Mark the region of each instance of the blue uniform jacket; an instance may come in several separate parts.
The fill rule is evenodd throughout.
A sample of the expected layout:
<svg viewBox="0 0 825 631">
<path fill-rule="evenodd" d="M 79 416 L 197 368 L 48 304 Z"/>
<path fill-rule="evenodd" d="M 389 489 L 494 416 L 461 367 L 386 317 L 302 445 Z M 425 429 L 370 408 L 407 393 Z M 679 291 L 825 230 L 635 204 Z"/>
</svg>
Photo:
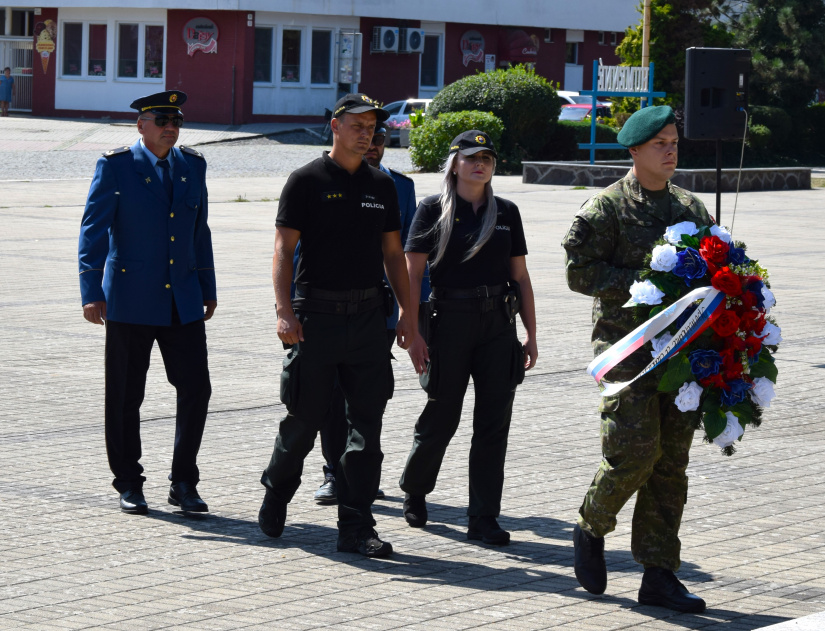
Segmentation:
<svg viewBox="0 0 825 631">
<path fill-rule="evenodd" d="M 137 140 L 131 147 L 109 152 L 98 160 L 83 215 L 79 241 L 79 273 L 82 304 L 106 300 L 107 318 L 117 322 L 170 326 L 173 296 L 182 324 L 203 318 L 203 300 L 216 300 L 216 283 L 210 230 L 207 224 L 207 192 L 205 182 L 206 161 L 195 150 L 173 147 L 173 202 L 169 201 L 160 179 Z"/>
<path fill-rule="evenodd" d="M 396 188 L 401 216 L 401 244 L 403 249 L 406 242 L 416 208 L 416 198 L 413 180 L 399 172 L 389 169 L 382 164 L 378 168 L 393 178 Z M 429 277 L 428 270 L 422 280 L 421 297 L 421 302 L 427 301 L 430 293 Z M 398 320 L 399 312 L 398 305 L 396 301 L 393 315 L 387 317 L 387 329 L 394 329 Z M 300 251 L 300 241 L 295 250 L 293 261 L 293 275 L 298 262 Z M 293 282 L 291 288 L 291 296 L 294 297 L 295 288 Z M 385 281 L 389 283 L 385 275 Z"/>
</svg>

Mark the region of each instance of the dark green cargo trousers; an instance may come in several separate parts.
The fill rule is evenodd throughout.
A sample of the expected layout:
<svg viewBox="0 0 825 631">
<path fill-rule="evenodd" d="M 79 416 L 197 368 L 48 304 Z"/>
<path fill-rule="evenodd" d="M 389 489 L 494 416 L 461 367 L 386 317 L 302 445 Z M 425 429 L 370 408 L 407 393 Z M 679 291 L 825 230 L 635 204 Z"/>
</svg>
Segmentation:
<svg viewBox="0 0 825 631">
<path fill-rule="evenodd" d="M 638 493 L 633 515 L 631 548 L 635 560 L 646 567 L 655 566 L 677 571 L 680 565 L 680 542 L 678 534 L 688 490 L 687 465 L 698 412 L 680 412 L 674 403 L 674 395 L 656 391 L 657 376 L 648 375 L 614 397 L 604 397 L 600 405 L 603 460 L 580 509 L 579 526 L 600 538 L 615 529 L 617 514 L 634 493 Z"/>
<path fill-rule="evenodd" d="M 428 396 L 427 403 L 415 426 L 413 445 L 400 481 L 401 490 L 411 494 L 424 495 L 432 493 L 448 444 L 458 428 L 465 392 L 472 375 L 476 399 L 473 414 L 473 433 L 469 458 L 469 516 L 496 515 L 500 514 L 507 443 L 516 387 L 524 378 L 524 357 L 522 347 L 517 338 L 515 325 L 500 308 L 484 313 L 439 309 L 429 348 L 430 362 L 426 376 L 422 381 Z"/>
<path fill-rule="evenodd" d="M 316 436 L 326 417 L 337 376 L 345 397 L 348 432 L 346 449 L 338 465 L 336 481 L 339 504 L 339 530 L 343 533 L 357 533 L 375 525 L 370 509 L 379 487 L 383 455 L 380 442 L 383 412 L 394 388 L 383 309 L 377 308 L 363 313 L 343 315 L 297 312 L 306 340 L 293 346 L 285 360 L 281 381 L 281 399 L 289 412 L 281 422 L 270 462 L 260 480 L 280 501 L 289 502 L 300 485 L 304 459 L 314 446 Z"/>
</svg>

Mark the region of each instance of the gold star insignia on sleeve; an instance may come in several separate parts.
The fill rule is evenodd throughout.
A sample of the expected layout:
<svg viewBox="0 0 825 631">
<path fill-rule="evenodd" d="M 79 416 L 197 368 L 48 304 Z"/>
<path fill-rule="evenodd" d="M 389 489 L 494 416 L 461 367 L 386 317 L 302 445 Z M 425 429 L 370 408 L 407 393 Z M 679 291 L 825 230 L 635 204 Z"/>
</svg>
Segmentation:
<svg viewBox="0 0 825 631">
<path fill-rule="evenodd" d="M 151 182 L 151 178 L 149 177 L 148 176 L 145 180 L 145 181 L 147 184 Z"/>
<path fill-rule="evenodd" d="M 327 196 L 327 199 L 331 199 L 332 197 L 331 193 L 330 195 L 329 193 Z"/>
</svg>

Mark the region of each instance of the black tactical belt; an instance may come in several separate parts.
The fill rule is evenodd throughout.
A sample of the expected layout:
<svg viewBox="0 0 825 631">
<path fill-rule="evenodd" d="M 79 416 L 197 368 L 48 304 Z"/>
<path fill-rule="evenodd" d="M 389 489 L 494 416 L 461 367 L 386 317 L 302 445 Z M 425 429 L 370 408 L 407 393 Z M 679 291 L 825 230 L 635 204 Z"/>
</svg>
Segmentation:
<svg viewBox="0 0 825 631">
<path fill-rule="evenodd" d="M 500 296 L 508 292 L 510 287 L 505 283 L 500 285 L 488 286 L 484 285 L 472 288 L 451 288 L 433 287 L 431 293 L 432 297 L 439 301 L 444 300 L 450 301 L 455 300 L 484 299 Z"/>
<path fill-rule="evenodd" d="M 296 285 L 295 297 L 292 302 L 294 310 L 300 311 L 341 315 L 349 315 L 366 312 L 384 305 L 384 298 L 380 289 L 376 287 L 359 290 L 326 290 L 308 287 L 304 285 Z"/>
<path fill-rule="evenodd" d="M 297 284 L 295 294 L 295 298 L 306 298 L 317 300 L 356 303 L 381 296 L 381 291 L 378 287 L 374 287 L 365 289 L 345 290 L 328 290 L 315 288 L 311 288 L 307 285 Z"/>
</svg>

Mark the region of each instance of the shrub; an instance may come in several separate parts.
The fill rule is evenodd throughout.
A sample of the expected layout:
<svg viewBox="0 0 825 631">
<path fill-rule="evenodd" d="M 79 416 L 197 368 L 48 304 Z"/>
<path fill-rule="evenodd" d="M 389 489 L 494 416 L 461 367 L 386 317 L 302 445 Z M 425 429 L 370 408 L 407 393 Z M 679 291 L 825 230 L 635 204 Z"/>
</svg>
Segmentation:
<svg viewBox="0 0 825 631">
<path fill-rule="evenodd" d="M 766 149 L 771 143 L 773 133 L 767 126 L 759 124 L 749 126 L 747 143 L 748 147 L 755 151 L 760 151 Z"/>
<path fill-rule="evenodd" d="M 504 128 L 502 121 L 491 113 L 479 111 L 446 112 L 435 117 L 431 112 L 426 116 L 422 125 L 414 128 L 410 132 L 410 155 L 414 166 L 423 171 L 434 172 L 440 170 L 448 154 L 451 141 L 462 132 L 476 128 L 487 133 L 495 145 L 500 156 L 499 148 Z"/>
<path fill-rule="evenodd" d="M 511 169 L 518 169 L 522 160 L 536 158 L 545 144 L 553 121 L 557 120 L 560 109 L 560 103 L 554 87 L 543 77 L 519 65 L 513 68 L 501 69 L 487 73 L 480 73 L 460 79 L 441 90 L 434 98 L 428 110 L 428 117 L 444 113 L 472 110 L 489 111 L 500 119 L 506 131 L 499 151 L 500 161 Z"/>
<path fill-rule="evenodd" d="M 591 126 L 589 121 L 558 121 L 551 129 L 550 138 L 542 150 L 540 160 L 589 160 L 589 150 L 579 150 L 578 143 L 590 143 Z M 606 125 L 596 124 L 596 143 L 616 143 L 617 130 Z M 629 159 L 626 150 L 620 149 L 597 150 L 596 160 Z"/>
<path fill-rule="evenodd" d="M 825 104 L 818 104 L 806 108 L 801 113 L 799 117 L 800 120 L 796 126 L 795 136 L 803 143 L 805 148 L 812 156 L 812 160 L 820 160 L 825 153 Z"/>
<path fill-rule="evenodd" d="M 750 117 L 749 126 L 763 126 L 770 130 L 767 147 L 774 151 L 786 152 L 794 150 L 795 140 L 793 136 L 794 120 L 783 108 L 776 107 L 755 105 L 750 107 Z"/>
</svg>

